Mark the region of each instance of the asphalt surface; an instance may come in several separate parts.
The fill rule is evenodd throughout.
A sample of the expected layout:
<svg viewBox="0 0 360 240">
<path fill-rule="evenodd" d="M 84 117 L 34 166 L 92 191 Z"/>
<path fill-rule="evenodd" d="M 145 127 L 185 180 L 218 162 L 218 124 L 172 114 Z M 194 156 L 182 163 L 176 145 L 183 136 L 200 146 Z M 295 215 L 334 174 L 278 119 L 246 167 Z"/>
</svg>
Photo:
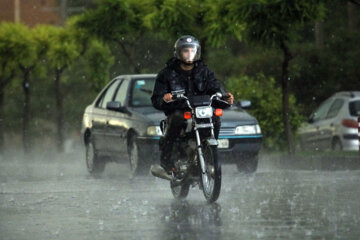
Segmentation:
<svg viewBox="0 0 360 240">
<path fill-rule="evenodd" d="M 262 157 L 256 174 L 248 175 L 238 173 L 235 165 L 223 165 L 223 183 L 220 198 L 215 204 L 207 204 L 199 188 L 191 189 L 187 201 L 174 201 L 167 181 L 148 176 L 130 179 L 127 165 L 111 163 L 107 165 L 105 172 L 100 178 L 93 178 L 86 172 L 83 152 L 59 155 L 50 153 L 33 155 L 30 160 L 20 156 L 4 157 L 0 158 L 0 239 L 32 240 L 53 239 L 234 239 L 360 239 L 360 170 L 320 170 L 280 169 L 276 163 L 277 159 Z"/>
</svg>

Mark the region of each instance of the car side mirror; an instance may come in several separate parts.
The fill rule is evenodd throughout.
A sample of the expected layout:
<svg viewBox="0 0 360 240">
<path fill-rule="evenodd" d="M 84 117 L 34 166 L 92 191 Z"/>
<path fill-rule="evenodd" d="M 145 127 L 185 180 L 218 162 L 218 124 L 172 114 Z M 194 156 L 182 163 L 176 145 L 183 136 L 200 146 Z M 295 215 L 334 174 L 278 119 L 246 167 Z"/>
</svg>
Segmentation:
<svg viewBox="0 0 360 240">
<path fill-rule="evenodd" d="M 244 109 L 250 108 L 251 106 L 251 101 L 249 100 L 240 100 L 237 104 L 238 106 Z"/>
<path fill-rule="evenodd" d="M 107 102 L 106 107 L 107 109 L 117 111 L 123 111 L 124 107 L 123 108 L 121 102 L 117 101 L 109 101 L 111 102 Z"/>
</svg>

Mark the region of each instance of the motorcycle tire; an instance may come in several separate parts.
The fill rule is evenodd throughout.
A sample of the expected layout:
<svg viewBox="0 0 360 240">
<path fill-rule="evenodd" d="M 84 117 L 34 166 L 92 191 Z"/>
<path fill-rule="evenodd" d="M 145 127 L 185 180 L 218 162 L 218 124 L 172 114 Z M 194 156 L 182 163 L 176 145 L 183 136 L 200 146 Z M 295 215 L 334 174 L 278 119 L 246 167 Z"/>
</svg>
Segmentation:
<svg viewBox="0 0 360 240">
<path fill-rule="evenodd" d="M 205 144 L 202 149 L 203 149 L 203 155 L 206 169 L 206 173 L 203 175 L 201 172 L 202 178 L 201 176 L 201 181 L 203 193 L 206 199 L 209 203 L 215 202 L 218 198 L 220 194 L 221 186 L 222 173 L 221 170 L 221 164 L 218 158 L 217 150 L 217 146 L 212 146 Z"/>
<path fill-rule="evenodd" d="M 186 198 L 189 192 L 190 184 L 188 183 L 175 184 L 173 181 L 170 181 L 170 187 L 173 195 L 175 199 L 181 200 Z"/>
</svg>

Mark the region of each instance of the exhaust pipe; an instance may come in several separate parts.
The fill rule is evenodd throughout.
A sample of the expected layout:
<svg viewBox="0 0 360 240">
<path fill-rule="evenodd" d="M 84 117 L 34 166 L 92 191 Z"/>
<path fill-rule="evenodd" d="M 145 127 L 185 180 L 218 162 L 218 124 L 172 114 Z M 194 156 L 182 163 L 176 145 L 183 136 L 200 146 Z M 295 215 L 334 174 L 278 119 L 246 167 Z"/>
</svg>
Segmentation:
<svg viewBox="0 0 360 240">
<path fill-rule="evenodd" d="M 163 178 L 161 179 L 169 180 L 169 181 L 173 180 L 173 179 L 172 175 L 170 175 L 159 165 L 152 165 L 150 169 L 152 175 L 156 177 Z"/>
</svg>

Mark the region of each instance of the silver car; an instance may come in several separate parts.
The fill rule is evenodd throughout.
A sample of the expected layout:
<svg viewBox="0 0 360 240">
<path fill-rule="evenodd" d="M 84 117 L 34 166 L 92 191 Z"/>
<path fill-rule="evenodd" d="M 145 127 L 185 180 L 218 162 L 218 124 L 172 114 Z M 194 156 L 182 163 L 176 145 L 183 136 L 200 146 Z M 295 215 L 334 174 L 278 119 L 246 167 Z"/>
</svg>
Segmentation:
<svg viewBox="0 0 360 240">
<path fill-rule="evenodd" d="M 300 145 L 302 149 L 324 150 L 329 149 L 334 150 L 359 151 L 358 123 L 358 119 L 360 115 L 360 91 L 353 91 L 351 92 L 338 92 L 323 102 L 318 109 L 310 115 L 308 122 L 303 124 L 299 130 L 298 133 L 300 137 Z"/>
</svg>

